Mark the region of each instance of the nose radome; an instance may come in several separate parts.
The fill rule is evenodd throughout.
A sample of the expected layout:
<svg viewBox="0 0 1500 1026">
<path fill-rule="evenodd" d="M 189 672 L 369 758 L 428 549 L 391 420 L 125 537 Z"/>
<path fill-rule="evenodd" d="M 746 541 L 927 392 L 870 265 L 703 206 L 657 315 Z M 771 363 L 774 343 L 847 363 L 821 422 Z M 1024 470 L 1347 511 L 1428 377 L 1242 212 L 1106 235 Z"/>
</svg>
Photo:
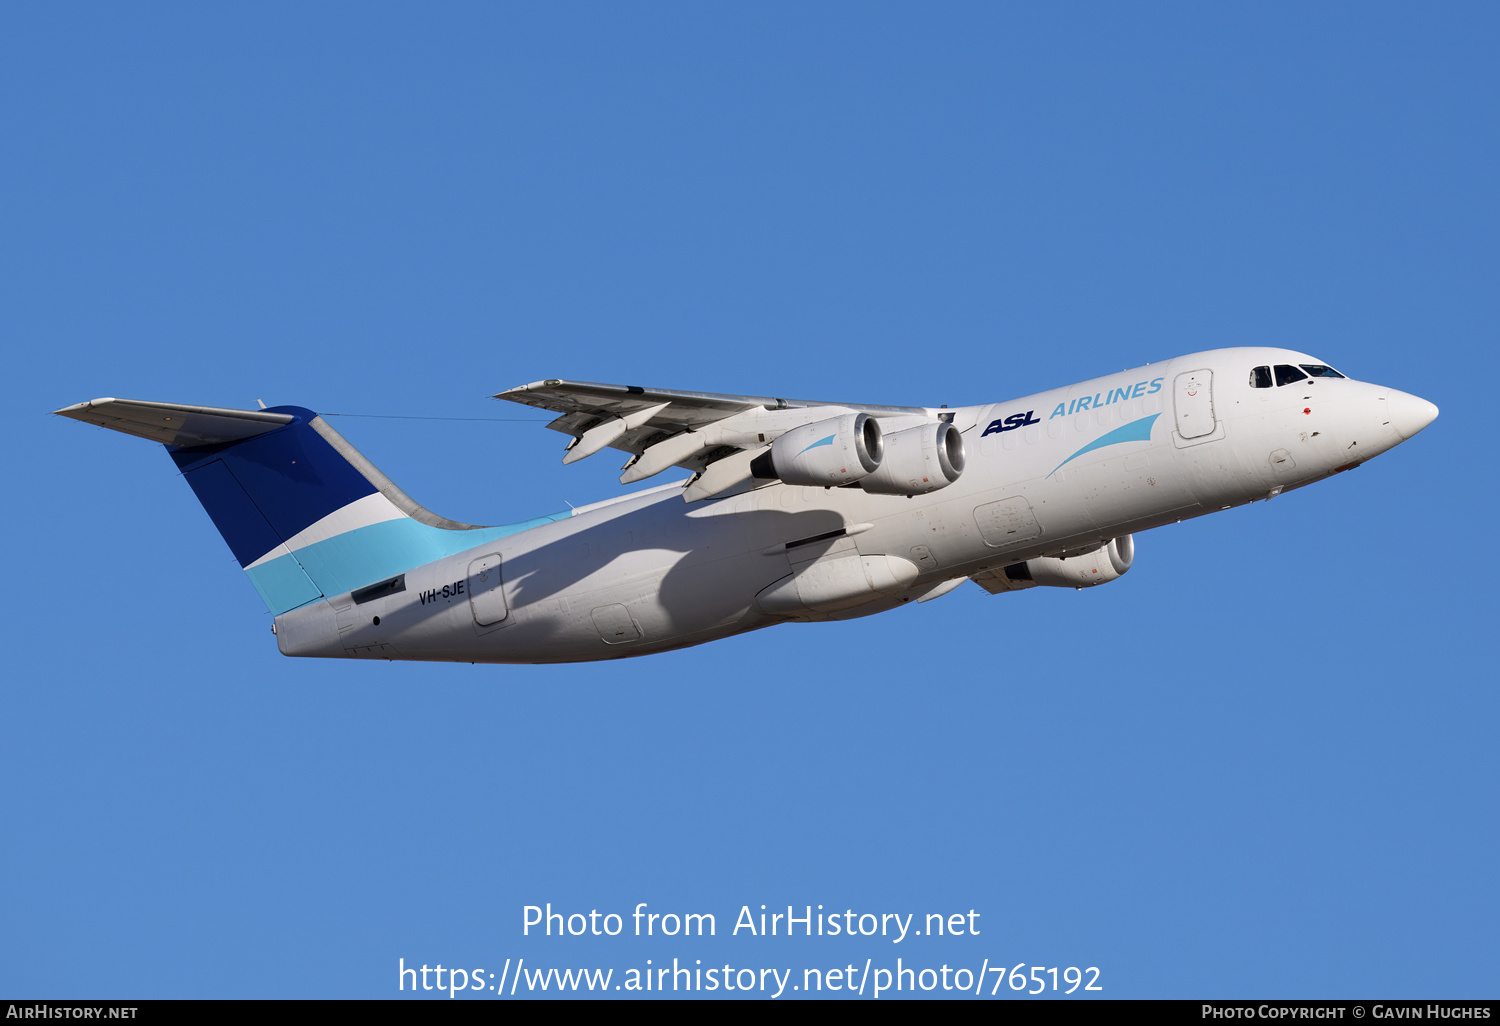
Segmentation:
<svg viewBox="0 0 1500 1026">
<path fill-rule="evenodd" d="M 1386 397 L 1391 426 L 1395 429 L 1402 439 L 1409 439 L 1426 427 L 1438 416 L 1439 410 L 1433 403 L 1416 396 L 1393 390 Z"/>
</svg>

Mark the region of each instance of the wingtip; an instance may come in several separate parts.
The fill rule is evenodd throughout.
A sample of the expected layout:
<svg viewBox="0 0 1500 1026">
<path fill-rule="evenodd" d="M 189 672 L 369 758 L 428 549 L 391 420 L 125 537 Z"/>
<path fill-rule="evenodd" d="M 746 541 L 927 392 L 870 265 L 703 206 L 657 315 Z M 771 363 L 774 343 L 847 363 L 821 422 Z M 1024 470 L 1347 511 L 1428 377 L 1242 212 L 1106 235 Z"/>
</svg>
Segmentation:
<svg viewBox="0 0 1500 1026">
<path fill-rule="evenodd" d="M 548 380 L 532 382 L 504 390 L 491 396 L 491 398 L 500 399 L 508 398 L 516 394 L 542 388 L 558 382 L 550 379 Z"/>
<path fill-rule="evenodd" d="M 114 397 L 105 397 L 74 404 L 51 412 L 55 415 L 73 417 L 96 406 L 116 402 Z"/>
</svg>

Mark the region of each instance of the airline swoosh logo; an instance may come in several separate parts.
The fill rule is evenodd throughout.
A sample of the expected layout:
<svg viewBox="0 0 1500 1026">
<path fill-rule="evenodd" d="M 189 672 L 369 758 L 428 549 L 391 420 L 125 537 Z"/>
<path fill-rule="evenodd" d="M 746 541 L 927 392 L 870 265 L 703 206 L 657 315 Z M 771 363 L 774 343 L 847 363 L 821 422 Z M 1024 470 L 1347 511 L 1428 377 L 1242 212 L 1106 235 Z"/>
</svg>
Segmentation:
<svg viewBox="0 0 1500 1026">
<path fill-rule="evenodd" d="M 1149 441 L 1154 422 L 1162 415 L 1158 413 L 1130 422 L 1103 435 L 1076 451 L 1061 463 L 1048 474 L 1049 478 L 1066 464 L 1087 453 L 1110 445 L 1135 441 Z"/>
<path fill-rule="evenodd" d="M 830 435 L 812 443 L 796 454 L 793 459 L 799 457 L 806 452 L 814 448 L 826 445 L 832 446 L 835 435 Z"/>
</svg>

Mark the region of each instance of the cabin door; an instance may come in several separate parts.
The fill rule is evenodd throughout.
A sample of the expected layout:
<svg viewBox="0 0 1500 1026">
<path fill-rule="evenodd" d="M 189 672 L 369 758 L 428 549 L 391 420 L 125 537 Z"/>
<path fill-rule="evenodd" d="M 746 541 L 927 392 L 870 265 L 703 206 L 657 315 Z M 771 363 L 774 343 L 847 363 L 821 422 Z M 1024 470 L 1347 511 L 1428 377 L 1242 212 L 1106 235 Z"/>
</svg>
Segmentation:
<svg viewBox="0 0 1500 1026">
<path fill-rule="evenodd" d="M 505 620 L 509 613 L 502 585 L 500 569 L 501 560 L 499 554 L 490 554 L 472 560 L 469 565 L 467 583 L 469 599 L 475 623 L 480 626 L 490 626 Z"/>
<path fill-rule="evenodd" d="M 1212 394 L 1212 370 L 1204 369 L 1178 374 L 1175 380 L 1174 402 L 1177 432 L 1184 439 L 1198 438 L 1215 432 L 1216 423 Z"/>
</svg>

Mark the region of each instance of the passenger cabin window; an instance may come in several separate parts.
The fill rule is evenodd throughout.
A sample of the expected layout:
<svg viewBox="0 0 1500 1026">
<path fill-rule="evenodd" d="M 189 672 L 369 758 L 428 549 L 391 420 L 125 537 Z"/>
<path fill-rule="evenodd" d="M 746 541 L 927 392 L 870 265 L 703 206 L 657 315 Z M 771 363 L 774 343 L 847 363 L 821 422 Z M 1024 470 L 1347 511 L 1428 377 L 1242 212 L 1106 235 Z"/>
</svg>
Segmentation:
<svg viewBox="0 0 1500 1026">
<path fill-rule="evenodd" d="M 1270 388 L 1273 384 L 1270 366 L 1259 366 L 1252 369 L 1250 373 L 1250 385 L 1254 388 Z"/>
<path fill-rule="evenodd" d="M 1328 366 L 1319 364 L 1305 364 L 1299 366 L 1312 377 L 1344 378 L 1345 376 Z"/>
<path fill-rule="evenodd" d="M 1309 376 L 1292 365 L 1275 365 L 1275 376 L 1277 386 L 1281 386 L 1305 379 Z"/>
</svg>

